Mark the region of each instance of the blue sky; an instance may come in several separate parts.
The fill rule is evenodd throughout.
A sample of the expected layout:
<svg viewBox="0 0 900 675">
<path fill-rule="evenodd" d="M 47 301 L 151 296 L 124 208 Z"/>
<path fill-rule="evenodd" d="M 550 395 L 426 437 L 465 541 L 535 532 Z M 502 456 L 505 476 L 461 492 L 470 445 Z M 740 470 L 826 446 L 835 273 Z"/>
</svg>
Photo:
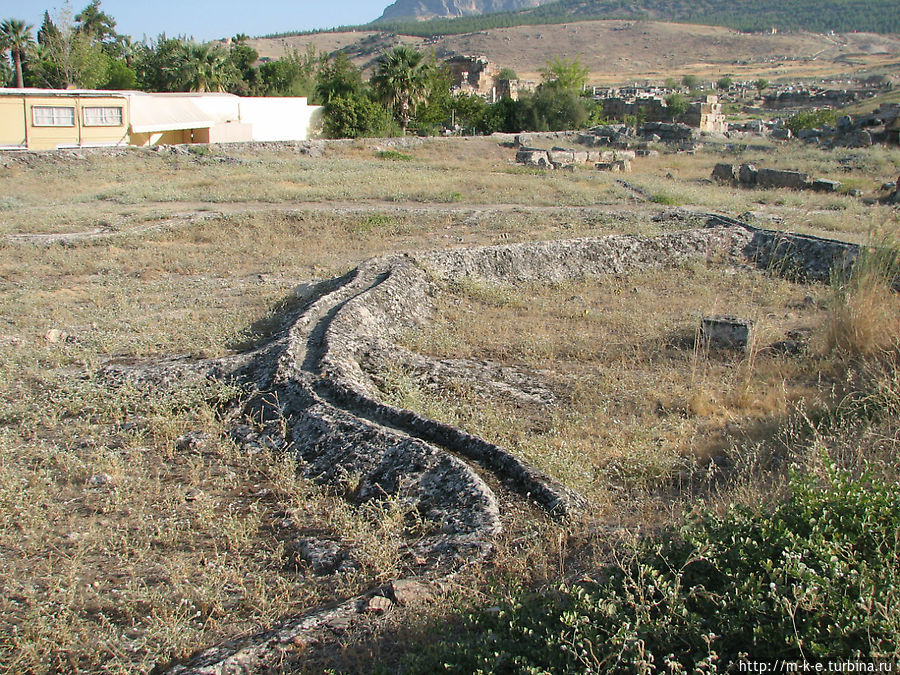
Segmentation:
<svg viewBox="0 0 900 675">
<path fill-rule="evenodd" d="M 253 36 L 264 34 L 324 28 L 365 23 L 379 17 L 392 0 L 117 0 L 102 0 L 101 9 L 116 19 L 118 32 L 128 34 L 137 40 L 147 37 L 154 38 L 163 32 L 170 36 L 186 35 L 199 40 L 209 40 L 228 37 L 240 32 Z M 64 6 L 64 0 L 34 0 L 22 1 L 0 0 L 0 20 L 17 17 L 39 28 L 45 9 L 52 14 Z M 91 0 L 72 0 L 70 6 L 73 14 L 81 10 Z"/>
</svg>

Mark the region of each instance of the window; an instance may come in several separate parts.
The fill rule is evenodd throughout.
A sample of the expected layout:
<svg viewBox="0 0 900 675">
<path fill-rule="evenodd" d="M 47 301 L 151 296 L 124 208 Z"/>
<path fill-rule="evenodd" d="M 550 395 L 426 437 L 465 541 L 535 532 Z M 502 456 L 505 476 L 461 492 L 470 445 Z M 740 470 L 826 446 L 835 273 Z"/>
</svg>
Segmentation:
<svg viewBox="0 0 900 675">
<path fill-rule="evenodd" d="M 123 121 L 123 108 L 115 105 L 110 107 L 83 107 L 84 126 L 121 126 Z"/>
<path fill-rule="evenodd" d="M 75 116 L 74 107 L 66 106 L 33 106 L 32 110 L 33 114 L 33 125 L 38 126 L 61 127 L 75 127 Z"/>
</svg>

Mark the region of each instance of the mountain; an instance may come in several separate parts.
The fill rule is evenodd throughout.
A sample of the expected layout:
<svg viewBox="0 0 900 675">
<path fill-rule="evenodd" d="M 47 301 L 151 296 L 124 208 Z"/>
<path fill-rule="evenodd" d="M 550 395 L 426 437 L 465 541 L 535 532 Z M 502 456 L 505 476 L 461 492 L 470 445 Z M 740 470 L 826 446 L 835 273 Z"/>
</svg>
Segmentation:
<svg viewBox="0 0 900 675">
<path fill-rule="evenodd" d="M 897 0 L 555 0 L 397 0 L 371 28 L 419 36 L 457 34 L 524 25 L 543 25 L 578 21 L 619 19 L 675 22 L 725 26 L 742 31 L 787 30 L 805 30 L 819 33 L 860 31 L 879 33 L 900 33 L 900 14 Z"/>
<path fill-rule="evenodd" d="M 426 20 L 436 18 L 452 18 L 490 13 L 513 11 L 532 8 L 555 0 L 397 0 L 386 8 L 382 16 L 376 21 L 413 20 Z"/>
</svg>

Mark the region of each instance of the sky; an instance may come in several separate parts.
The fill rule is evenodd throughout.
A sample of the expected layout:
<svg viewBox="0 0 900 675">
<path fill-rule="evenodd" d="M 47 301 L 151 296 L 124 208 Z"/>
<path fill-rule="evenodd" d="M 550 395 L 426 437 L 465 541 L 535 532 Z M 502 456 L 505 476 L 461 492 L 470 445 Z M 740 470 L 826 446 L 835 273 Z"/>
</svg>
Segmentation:
<svg viewBox="0 0 900 675">
<path fill-rule="evenodd" d="M 245 33 L 253 37 L 266 34 L 318 29 L 366 23 L 379 17 L 392 0 L 124 0 L 101 0 L 101 9 L 115 19 L 117 32 L 130 35 L 139 42 L 145 35 L 152 39 L 164 32 L 170 37 L 184 35 L 200 41 L 207 41 Z M 64 0 L 0 0 L 0 21 L 9 18 L 21 19 L 34 26 L 34 35 L 41 24 L 44 11 L 49 9 L 51 16 L 64 7 Z M 70 0 L 70 9 L 74 15 L 89 4 L 90 0 Z"/>
</svg>

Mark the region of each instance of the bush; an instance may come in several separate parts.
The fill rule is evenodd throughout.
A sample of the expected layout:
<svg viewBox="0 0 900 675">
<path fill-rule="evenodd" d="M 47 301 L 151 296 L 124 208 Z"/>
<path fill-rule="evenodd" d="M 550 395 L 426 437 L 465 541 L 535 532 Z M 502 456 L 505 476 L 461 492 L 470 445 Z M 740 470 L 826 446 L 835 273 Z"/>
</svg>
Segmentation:
<svg viewBox="0 0 900 675">
<path fill-rule="evenodd" d="M 465 619 L 462 638 L 437 645 L 416 660 L 409 672 L 510 673 L 685 672 L 725 672 L 747 659 L 896 658 L 900 651 L 900 622 L 895 612 L 900 596 L 900 486 L 878 484 L 865 475 L 857 479 L 831 465 L 822 481 L 793 474 L 788 484 L 789 498 L 769 512 L 734 505 L 723 515 L 705 512 L 687 520 L 680 529 L 644 541 L 628 560 L 602 571 L 599 584 L 565 584 L 538 597 L 521 594 L 493 613 L 476 613 Z"/>
<path fill-rule="evenodd" d="M 384 107 L 364 96 L 352 97 L 339 97 L 331 100 L 324 108 L 324 135 L 329 138 L 385 137 L 398 135 L 398 131 L 391 115 Z"/>
<path fill-rule="evenodd" d="M 789 129 L 795 134 L 800 130 L 807 129 L 819 128 L 826 125 L 834 125 L 838 114 L 833 110 L 827 109 L 803 111 L 791 117 L 785 122 L 784 126 Z"/>
</svg>

